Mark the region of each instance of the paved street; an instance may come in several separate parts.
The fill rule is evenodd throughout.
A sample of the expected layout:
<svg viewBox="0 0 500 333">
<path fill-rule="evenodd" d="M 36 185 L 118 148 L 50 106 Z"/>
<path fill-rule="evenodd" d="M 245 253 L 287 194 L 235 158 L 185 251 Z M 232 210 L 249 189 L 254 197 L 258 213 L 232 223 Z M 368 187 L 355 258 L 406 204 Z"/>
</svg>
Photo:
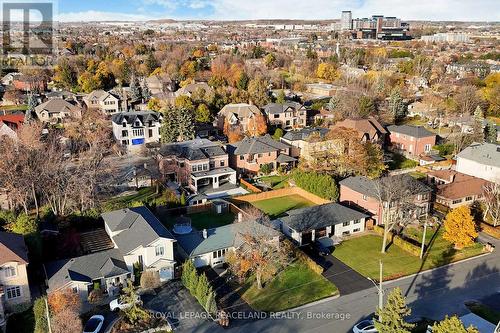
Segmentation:
<svg viewBox="0 0 500 333">
<path fill-rule="evenodd" d="M 441 319 L 447 314 L 464 314 L 468 312 L 463 303 L 468 300 L 497 299 L 500 295 L 500 241 L 495 240 L 481 234 L 481 239 L 490 241 L 496 245 L 497 250 L 492 254 L 441 268 L 432 271 L 385 284 L 385 290 L 399 286 L 407 296 L 407 301 L 413 310 L 412 317 L 426 317 L 434 319 Z M 294 318 L 288 319 L 266 319 L 255 321 L 232 321 L 230 332 L 299 332 L 336 333 L 351 332 L 352 326 L 357 322 L 373 313 L 377 304 L 376 287 L 368 289 L 340 297 L 340 298 L 303 308 L 295 312 L 283 314 Z M 219 332 L 226 331 L 221 328 L 215 331 L 203 324 L 188 332 Z M 321 316 L 330 316 L 330 318 L 321 318 Z"/>
</svg>

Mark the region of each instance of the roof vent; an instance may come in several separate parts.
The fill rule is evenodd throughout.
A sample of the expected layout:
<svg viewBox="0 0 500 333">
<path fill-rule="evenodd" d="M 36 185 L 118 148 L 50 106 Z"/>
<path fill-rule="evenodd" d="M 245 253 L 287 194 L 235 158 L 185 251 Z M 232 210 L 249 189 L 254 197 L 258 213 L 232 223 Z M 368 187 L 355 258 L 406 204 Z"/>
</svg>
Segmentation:
<svg viewBox="0 0 500 333">
<path fill-rule="evenodd" d="M 207 229 L 203 229 L 203 233 L 202 231 L 203 235 L 203 238 L 206 239 L 208 238 L 208 234 Z"/>
</svg>

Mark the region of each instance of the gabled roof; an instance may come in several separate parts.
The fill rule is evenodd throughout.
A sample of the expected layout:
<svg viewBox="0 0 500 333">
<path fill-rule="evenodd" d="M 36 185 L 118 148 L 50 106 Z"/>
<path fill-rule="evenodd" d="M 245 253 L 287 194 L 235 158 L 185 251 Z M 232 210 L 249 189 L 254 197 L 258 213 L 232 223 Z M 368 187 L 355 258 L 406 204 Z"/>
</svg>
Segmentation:
<svg viewBox="0 0 500 333">
<path fill-rule="evenodd" d="M 0 123 L 2 122 L 6 124 L 7 126 L 15 128 L 20 128 L 23 123 L 25 118 L 24 114 L 11 114 L 9 115 L 0 115 Z"/>
<path fill-rule="evenodd" d="M 454 178 L 453 182 L 446 184 L 442 184 L 437 186 L 437 190 L 436 195 L 447 199 L 453 200 L 463 198 L 468 196 L 481 195 L 484 193 L 484 188 L 489 182 L 483 179 L 478 178 L 471 176 L 463 174 L 457 173 Z"/>
<path fill-rule="evenodd" d="M 434 133 L 429 131 L 422 126 L 399 125 L 398 125 L 391 125 L 386 128 L 388 129 L 390 133 L 398 133 L 410 136 L 411 137 L 419 138 L 430 137 L 434 137 L 437 135 Z"/>
<path fill-rule="evenodd" d="M 228 104 L 223 107 L 219 112 L 219 116 L 220 115 L 227 117 L 229 115 L 234 114 L 239 118 L 250 118 L 256 115 L 257 115 L 261 114 L 260 110 L 254 105 L 249 104 L 245 103 L 241 103 L 237 104 Z"/>
<path fill-rule="evenodd" d="M 268 134 L 260 137 L 246 137 L 242 140 L 238 142 L 232 144 L 227 147 L 231 150 L 234 155 L 252 154 L 272 152 L 275 151 L 290 148 L 290 146 L 284 143 L 275 140 Z"/>
<path fill-rule="evenodd" d="M 339 224 L 368 217 L 369 216 L 358 211 L 344 206 L 337 203 L 328 203 L 322 205 L 291 210 L 286 213 L 286 215 L 280 218 L 281 221 L 296 231 L 301 232 Z"/>
<path fill-rule="evenodd" d="M 223 156 L 227 155 L 222 146 L 207 139 L 195 139 L 193 140 L 173 143 L 162 145 L 160 149 L 159 154 L 165 157 L 174 155 L 179 158 L 184 158 L 193 161 L 197 160 L 206 159 L 217 156 Z"/>
<path fill-rule="evenodd" d="M 282 104 L 276 103 L 270 103 L 264 106 L 263 109 L 266 114 L 278 114 L 286 112 L 290 112 L 297 111 L 303 107 L 300 103 L 295 102 L 291 101 L 286 102 Z"/>
<path fill-rule="evenodd" d="M 241 236 L 249 233 L 254 234 L 256 233 L 269 236 L 269 238 L 273 238 L 279 236 L 279 232 L 255 221 L 245 221 L 247 222 L 234 223 L 224 226 L 207 230 L 207 238 L 203 238 L 203 232 L 195 230 L 189 234 L 176 236 L 178 243 L 189 256 L 196 256 L 222 249 L 233 247 L 238 248 L 245 243 Z"/>
<path fill-rule="evenodd" d="M 189 95 L 196 91 L 198 89 L 203 89 L 206 91 L 204 92 L 212 91 L 212 88 L 205 82 L 197 82 L 195 83 L 191 83 L 186 85 L 186 86 L 179 88 L 176 92 L 176 96 L 183 95 Z"/>
<path fill-rule="evenodd" d="M 350 128 L 355 130 L 362 136 L 368 134 L 371 140 L 378 132 L 379 135 L 387 133 L 386 129 L 373 117 L 370 117 L 366 119 L 351 119 L 349 118 L 342 121 L 336 123 L 334 127 L 341 127 Z"/>
<path fill-rule="evenodd" d="M 146 246 L 160 238 L 175 239 L 172 235 L 148 208 L 141 206 L 142 207 L 128 208 L 105 213 L 101 215 L 105 223 L 112 232 L 120 232 L 111 237 L 116 245 L 125 256 L 140 246 Z"/>
<path fill-rule="evenodd" d="M 7 262 L 17 262 L 20 264 L 28 264 L 28 251 L 23 236 L 19 234 L 6 232 L 0 232 L 0 266 Z"/>
<path fill-rule="evenodd" d="M 137 119 L 143 124 L 145 124 L 150 121 L 157 122 L 160 120 L 160 114 L 156 112 L 152 111 L 131 111 L 127 112 L 123 112 L 112 115 L 112 121 L 116 124 L 121 125 L 124 121 L 128 124 L 134 124 Z"/>
<path fill-rule="evenodd" d="M 287 132 L 282 138 L 290 141 L 305 140 L 306 140 L 313 134 L 317 133 L 320 137 L 324 137 L 330 130 L 327 128 L 314 127 L 316 128 L 303 128 L 299 130 L 291 131 Z"/>
<path fill-rule="evenodd" d="M 491 166 L 500 167 L 500 145 L 495 144 L 491 143 L 473 143 L 458 154 L 457 155 L 457 159 L 461 158 L 474 161 L 482 164 Z"/>
<path fill-rule="evenodd" d="M 44 111 L 51 113 L 61 113 L 59 112 L 68 113 L 73 115 L 82 111 L 80 107 L 74 105 L 62 99 L 51 99 L 35 107 L 35 111 L 38 115 Z"/>
<path fill-rule="evenodd" d="M 70 282 L 85 282 L 90 283 L 94 280 L 102 278 L 108 278 L 129 273 L 127 266 L 120 251 L 117 248 L 104 251 L 98 252 L 87 255 L 69 259 L 58 260 L 44 264 L 46 275 L 48 281 L 49 291 L 54 291 L 66 285 Z"/>
</svg>

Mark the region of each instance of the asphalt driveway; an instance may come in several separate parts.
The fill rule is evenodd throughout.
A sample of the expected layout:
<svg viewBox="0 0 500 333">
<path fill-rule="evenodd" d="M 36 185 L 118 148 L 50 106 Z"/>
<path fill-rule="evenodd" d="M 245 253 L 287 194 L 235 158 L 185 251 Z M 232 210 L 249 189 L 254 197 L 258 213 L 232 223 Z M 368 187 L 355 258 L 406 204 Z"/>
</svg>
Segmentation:
<svg viewBox="0 0 500 333">
<path fill-rule="evenodd" d="M 309 248 L 303 248 L 304 252 L 309 256 L 317 263 L 324 268 L 323 276 L 336 285 L 339 290 L 341 296 L 353 293 L 373 287 L 373 284 L 368 279 L 357 272 L 347 265 L 331 255 L 325 256 L 319 255 L 316 250 Z"/>
</svg>

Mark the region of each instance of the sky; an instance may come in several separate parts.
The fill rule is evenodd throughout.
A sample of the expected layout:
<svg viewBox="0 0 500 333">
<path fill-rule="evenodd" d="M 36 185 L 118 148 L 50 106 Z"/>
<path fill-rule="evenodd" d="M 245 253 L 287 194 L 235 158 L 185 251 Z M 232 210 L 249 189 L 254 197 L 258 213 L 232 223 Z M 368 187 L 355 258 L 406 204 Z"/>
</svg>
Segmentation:
<svg viewBox="0 0 500 333">
<path fill-rule="evenodd" d="M 208 19 L 221 20 L 260 19 L 339 19 L 341 10 L 351 10 L 354 18 L 375 15 L 396 16 L 406 20 L 447 20 L 470 21 L 500 21 L 500 0 L 58 0 L 58 18 L 62 21 L 142 20 L 159 19 Z"/>
</svg>

